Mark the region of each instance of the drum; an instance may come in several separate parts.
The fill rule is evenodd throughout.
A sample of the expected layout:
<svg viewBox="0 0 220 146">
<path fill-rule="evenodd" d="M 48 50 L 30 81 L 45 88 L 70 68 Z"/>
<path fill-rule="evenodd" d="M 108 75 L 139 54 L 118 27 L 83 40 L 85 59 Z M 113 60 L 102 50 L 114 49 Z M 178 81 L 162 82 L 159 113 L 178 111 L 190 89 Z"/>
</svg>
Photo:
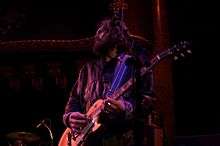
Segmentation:
<svg viewBox="0 0 220 146">
<path fill-rule="evenodd" d="M 9 146 L 39 146 L 38 141 L 40 141 L 40 137 L 37 135 L 33 133 L 27 132 L 14 132 L 7 134 L 6 137 L 8 140 Z"/>
</svg>

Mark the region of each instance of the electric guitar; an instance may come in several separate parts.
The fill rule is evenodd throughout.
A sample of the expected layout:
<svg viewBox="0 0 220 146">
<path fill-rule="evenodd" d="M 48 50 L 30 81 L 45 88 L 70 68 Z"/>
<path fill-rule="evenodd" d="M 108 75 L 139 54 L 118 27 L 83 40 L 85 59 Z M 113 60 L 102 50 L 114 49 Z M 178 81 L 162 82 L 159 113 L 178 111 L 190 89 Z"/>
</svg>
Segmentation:
<svg viewBox="0 0 220 146">
<path fill-rule="evenodd" d="M 89 119 L 90 119 L 87 125 L 80 130 L 76 132 L 72 132 L 71 128 L 67 128 L 64 132 L 59 142 L 58 146 L 81 146 L 86 139 L 89 134 L 91 134 L 98 129 L 101 125 L 98 121 L 100 113 L 103 111 L 106 104 L 105 99 L 99 99 L 92 105 L 86 114 Z M 147 72 L 151 72 L 154 66 L 160 62 L 162 60 L 167 57 L 171 55 L 175 55 L 174 60 L 178 59 L 177 55 L 181 57 L 184 57 L 186 53 L 190 54 L 192 53 L 190 49 L 187 49 L 189 44 L 188 42 L 184 41 L 178 44 L 173 46 L 173 47 L 166 50 L 155 56 L 151 61 L 151 65 L 147 67 L 142 67 L 140 71 L 141 76 L 145 75 Z M 112 94 L 109 98 L 112 98 L 117 100 L 122 95 L 129 89 L 136 80 L 132 78 L 131 77 L 128 81 Z"/>
</svg>

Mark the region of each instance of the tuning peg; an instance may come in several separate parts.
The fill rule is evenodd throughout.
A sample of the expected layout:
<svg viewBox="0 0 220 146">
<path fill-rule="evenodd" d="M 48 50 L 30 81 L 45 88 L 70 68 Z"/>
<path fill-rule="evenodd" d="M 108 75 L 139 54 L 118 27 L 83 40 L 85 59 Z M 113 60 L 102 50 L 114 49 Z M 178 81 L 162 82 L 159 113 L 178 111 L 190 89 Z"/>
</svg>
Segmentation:
<svg viewBox="0 0 220 146">
<path fill-rule="evenodd" d="M 189 42 L 185 41 L 181 41 L 180 43 L 181 45 L 185 45 Z"/>
<path fill-rule="evenodd" d="M 181 57 L 185 57 L 185 56 L 182 52 L 180 55 Z"/>
<path fill-rule="evenodd" d="M 178 57 L 176 56 L 174 56 L 174 60 L 178 60 Z"/>
<path fill-rule="evenodd" d="M 191 50 L 187 50 L 187 53 L 192 54 L 192 51 Z"/>
</svg>

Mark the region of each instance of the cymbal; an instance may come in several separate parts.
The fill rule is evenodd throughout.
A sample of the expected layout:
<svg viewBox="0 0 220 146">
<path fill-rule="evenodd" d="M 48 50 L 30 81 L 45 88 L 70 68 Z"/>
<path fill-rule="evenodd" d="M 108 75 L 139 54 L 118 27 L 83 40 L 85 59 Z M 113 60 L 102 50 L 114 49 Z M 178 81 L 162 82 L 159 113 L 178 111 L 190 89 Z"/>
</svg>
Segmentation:
<svg viewBox="0 0 220 146">
<path fill-rule="evenodd" d="M 14 132 L 7 134 L 6 137 L 13 140 L 20 140 L 25 142 L 29 142 L 27 143 L 31 142 L 36 141 L 40 139 L 40 137 L 35 134 L 28 132 Z"/>
<path fill-rule="evenodd" d="M 130 37 L 145 47 L 149 48 L 147 49 L 152 49 L 153 44 L 152 41 L 145 38 L 141 36 L 132 34 L 129 34 Z"/>
</svg>

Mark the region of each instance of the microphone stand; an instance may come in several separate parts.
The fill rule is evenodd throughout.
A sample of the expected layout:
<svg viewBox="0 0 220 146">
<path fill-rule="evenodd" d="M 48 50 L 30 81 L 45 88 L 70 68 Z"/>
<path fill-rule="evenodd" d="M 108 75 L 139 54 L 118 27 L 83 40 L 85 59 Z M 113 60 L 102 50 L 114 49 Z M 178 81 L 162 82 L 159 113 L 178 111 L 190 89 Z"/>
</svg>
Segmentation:
<svg viewBox="0 0 220 146">
<path fill-rule="evenodd" d="M 36 128 L 38 128 L 43 125 L 43 127 L 44 127 L 48 130 L 50 138 L 50 146 L 53 146 L 54 145 L 53 140 L 54 139 L 53 136 L 52 131 L 50 127 L 51 127 L 51 121 L 49 127 L 45 122 L 45 121 L 44 119 L 41 123 L 36 126 Z"/>
<path fill-rule="evenodd" d="M 49 128 L 47 124 L 43 123 L 44 127 L 48 130 L 50 137 L 51 143 L 50 141 L 50 146 L 53 146 L 53 135 L 51 129 L 52 128 Z"/>
</svg>

